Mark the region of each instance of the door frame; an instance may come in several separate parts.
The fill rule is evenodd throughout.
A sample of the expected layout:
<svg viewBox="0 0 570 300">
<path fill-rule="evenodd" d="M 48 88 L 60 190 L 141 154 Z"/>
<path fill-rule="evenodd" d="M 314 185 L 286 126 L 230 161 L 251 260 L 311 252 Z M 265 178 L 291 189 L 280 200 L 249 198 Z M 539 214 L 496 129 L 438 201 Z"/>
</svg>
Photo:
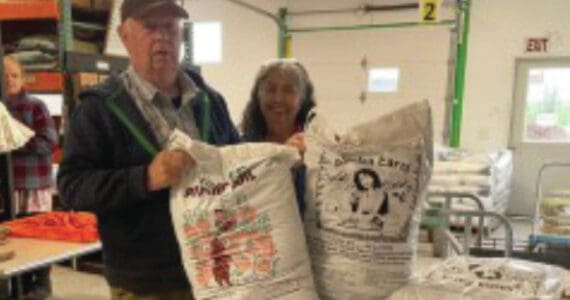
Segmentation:
<svg viewBox="0 0 570 300">
<path fill-rule="evenodd" d="M 524 132 L 515 133 L 516 126 L 524 121 L 524 110 L 526 110 L 526 102 L 527 90 L 526 88 L 528 84 L 525 70 L 528 70 L 534 64 L 554 65 L 567 63 L 570 69 L 570 56 L 553 56 L 551 57 L 542 57 L 530 58 L 528 57 L 515 59 L 515 69 L 513 87 L 512 106 L 512 113 L 510 123 L 510 128 L 508 146 L 513 151 L 524 142 L 523 134 Z M 557 143 L 539 142 L 534 142 L 531 144 L 547 146 Z M 524 101 L 524 105 L 518 105 L 517 100 L 523 97 Z M 525 87 L 523 91 L 519 85 L 520 83 L 524 83 Z"/>
<path fill-rule="evenodd" d="M 513 213 L 526 215 L 528 214 L 532 215 L 536 214 L 536 206 L 540 203 L 537 194 L 538 173 L 543 164 L 558 161 L 547 156 L 551 153 L 553 158 L 560 157 L 560 153 L 564 152 L 566 148 L 570 148 L 570 140 L 566 142 L 557 142 L 541 141 L 525 142 L 526 125 L 524 120 L 527 106 L 527 98 L 528 76 L 530 68 L 547 68 L 551 67 L 566 68 L 570 68 L 570 56 L 553 57 L 517 58 L 515 61 L 512 103 L 512 111 L 508 146 L 513 154 L 513 171 L 517 173 L 512 174 L 511 197 L 509 204 L 509 211 Z M 530 153 L 541 153 L 536 158 L 523 163 L 520 159 L 527 159 Z M 536 170 L 536 174 L 527 173 L 521 174 L 517 174 L 519 172 L 528 172 L 527 167 L 530 170 Z M 518 186 L 522 190 L 515 190 Z"/>
</svg>

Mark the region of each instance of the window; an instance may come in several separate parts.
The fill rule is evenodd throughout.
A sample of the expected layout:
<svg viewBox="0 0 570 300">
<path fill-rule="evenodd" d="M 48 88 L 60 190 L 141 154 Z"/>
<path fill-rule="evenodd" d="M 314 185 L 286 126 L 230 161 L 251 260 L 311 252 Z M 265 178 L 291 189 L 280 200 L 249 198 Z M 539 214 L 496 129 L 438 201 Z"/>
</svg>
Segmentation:
<svg viewBox="0 0 570 300">
<path fill-rule="evenodd" d="M 368 92 L 379 93 L 387 93 L 398 92 L 399 68 L 373 68 L 369 70 L 368 79 Z"/>
<path fill-rule="evenodd" d="M 570 85 L 567 84 L 570 77 L 570 68 L 535 68 L 529 70 L 527 92 L 525 116 L 525 140 L 531 142 L 570 142 Z"/>
<path fill-rule="evenodd" d="M 192 24 L 193 31 L 191 44 L 192 44 L 193 61 L 196 65 L 220 63 L 222 60 L 222 31 L 220 22 L 196 22 Z M 180 53 L 184 54 L 184 44 Z M 182 60 L 184 55 L 180 55 Z"/>
</svg>

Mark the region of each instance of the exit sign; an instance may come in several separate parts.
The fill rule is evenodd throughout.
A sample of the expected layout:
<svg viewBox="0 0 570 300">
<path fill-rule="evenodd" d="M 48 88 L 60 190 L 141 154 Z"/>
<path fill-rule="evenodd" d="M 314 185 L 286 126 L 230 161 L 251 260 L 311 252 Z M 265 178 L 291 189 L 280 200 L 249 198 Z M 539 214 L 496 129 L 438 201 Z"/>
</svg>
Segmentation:
<svg viewBox="0 0 570 300">
<path fill-rule="evenodd" d="M 549 51 L 548 45 L 549 39 L 547 38 L 528 38 L 526 42 L 526 52 L 541 53 L 545 53 Z"/>
</svg>

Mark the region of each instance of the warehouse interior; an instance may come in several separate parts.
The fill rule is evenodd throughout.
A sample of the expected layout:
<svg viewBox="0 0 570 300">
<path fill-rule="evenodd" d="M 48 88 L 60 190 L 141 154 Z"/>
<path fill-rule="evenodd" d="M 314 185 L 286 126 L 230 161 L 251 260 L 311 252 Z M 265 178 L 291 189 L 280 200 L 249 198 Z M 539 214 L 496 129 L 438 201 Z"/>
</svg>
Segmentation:
<svg viewBox="0 0 570 300">
<path fill-rule="evenodd" d="M 428 183 L 420 197 L 421 214 L 417 219 L 410 274 L 398 290 L 364 299 L 434 299 L 438 285 L 429 286 L 430 279 L 447 288 L 453 284 L 440 278 L 438 264 L 457 257 L 478 259 L 474 264 L 487 266 L 488 270 L 530 270 L 542 278 L 532 296 L 566 300 L 570 295 L 570 144 L 570 25 L 568 0 L 225 0 L 183 0 L 175 2 L 186 9 L 190 18 L 182 23 L 181 65 L 198 71 L 208 84 L 224 96 L 231 121 L 240 130 L 259 68 L 270 59 L 293 58 L 304 66 L 313 83 L 317 115 L 326 118 L 329 129 L 341 136 L 358 126 L 422 101 L 430 107 L 433 159 Z M 46 105 L 56 127 L 60 144 L 53 148 L 52 187 L 53 211 L 70 212 L 57 189 L 57 172 L 65 152 L 64 144 L 74 111 L 80 107 L 80 92 L 126 70 L 130 63 L 119 33 L 121 0 L 0 0 L 0 56 L 17 56 L 25 71 L 24 88 Z M 106 247 L 96 237 L 87 241 L 55 241 L 41 236 L 13 236 L 19 225 L 0 225 L 0 278 L 6 299 L 29 299 L 21 289 L 23 273 L 50 265 L 52 289 L 46 299 L 112 299 L 101 249 Z M 18 221 L 13 164 L 14 150 L 0 151 L 0 222 Z M 371 286 L 379 286 L 390 273 L 379 266 L 378 274 L 370 276 Z M 43 36 L 33 60 L 24 40 Z M 9 132 L 9 114 L 0 114 L 0 122 Z M 6 83 L 2 83 L 2 102 L 7 105 Z M 504 280 L 506 286 L 515 286 L 516 276 Z M 511 294 L 524 298 L 526 286 Z M 512 295 L 490 293 L 488 298 Z M 470 296 L 467 288 L 457 295 Z M 371 131 L 392 130 L 378 126 Z M 421 298 L 422 291 L 435 293 Z M 472 280 L 489 280 L 483 275 Z M 356 299 L 343 295 L 336 299 Z"/>
</svg>

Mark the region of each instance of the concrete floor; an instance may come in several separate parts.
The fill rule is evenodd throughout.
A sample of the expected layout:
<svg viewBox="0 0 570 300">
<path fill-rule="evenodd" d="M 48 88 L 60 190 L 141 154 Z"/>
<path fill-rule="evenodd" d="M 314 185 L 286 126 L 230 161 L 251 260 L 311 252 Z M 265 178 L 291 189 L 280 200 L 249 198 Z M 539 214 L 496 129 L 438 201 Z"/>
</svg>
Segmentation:
<svg viewBox="0 0 570 300">
<path fill-rule="evenodd" d="M 53 286 L 53 296 L 47 299 L 58 300 L 106 300 L 110 299 L 110 293 L 109 288 L 104 278 L 100 275 L 93 274 L 82 272 L 78 272 L 68 267 L 63 267 L 56 264 L 52 269 L 51 277 Z"/>
</svg>

